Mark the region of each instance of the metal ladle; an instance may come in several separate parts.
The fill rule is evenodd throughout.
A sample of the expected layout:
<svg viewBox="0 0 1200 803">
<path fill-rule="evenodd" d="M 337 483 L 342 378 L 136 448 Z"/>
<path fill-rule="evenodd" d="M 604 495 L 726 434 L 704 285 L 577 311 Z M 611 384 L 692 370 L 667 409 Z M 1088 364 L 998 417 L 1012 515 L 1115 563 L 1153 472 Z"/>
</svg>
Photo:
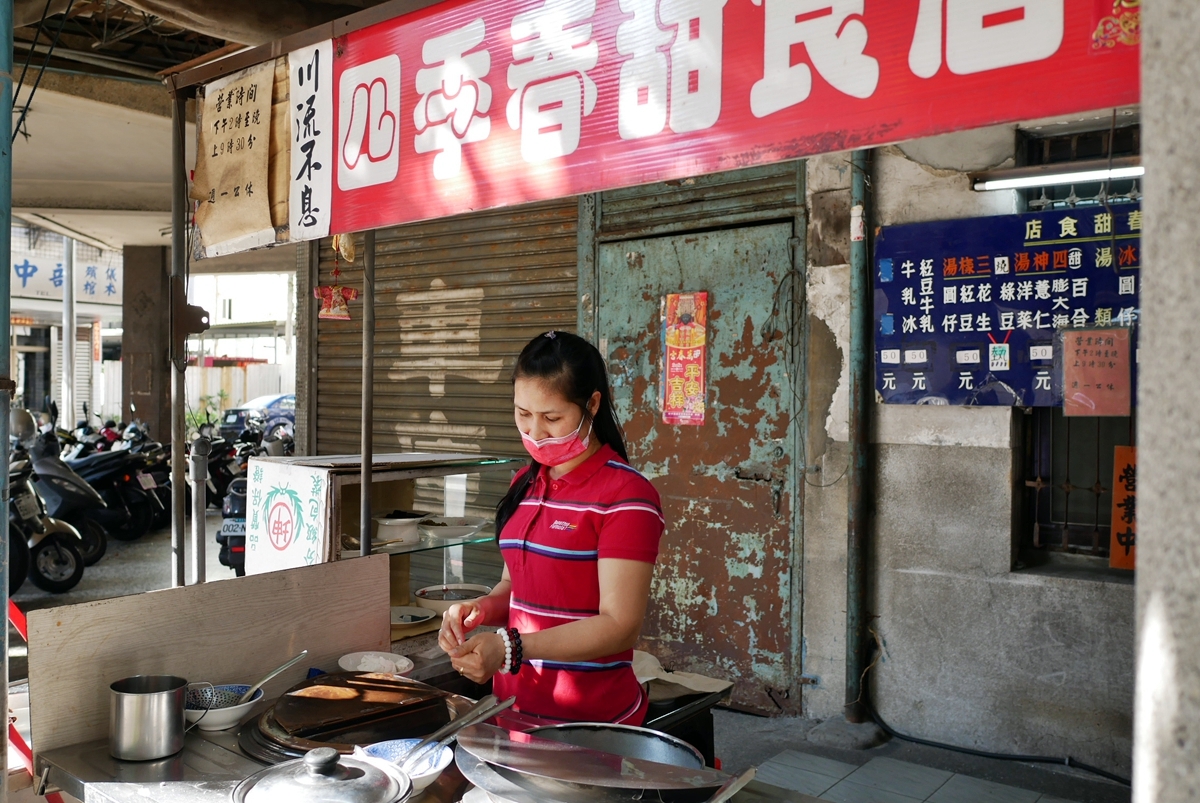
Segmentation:
<svg viewBox="0 0 1200 803">
<path fill-rule="evenodd" d="M 400 768 L 408 774 L 419 764 L 418 760 L 432 752 L 435 754 L 457 736 L 458 732 L 472 725 L 482 722 L 511 707 L 516 701 L 515 695 L 501 702 L 495 695 L 489 694 L 482 698 L 461 716 L 453 720 L 414 746 L 400 764 Z"/>
<path fill-rule="evenodd" d="M 297 663 L 309 654 L 306 648 L 299 654 L 273 670 L 248 689 L 238 700 L 237 705 L 240 705 L 250 700 L 259 688 L 285 670 Z"/>
</svg>

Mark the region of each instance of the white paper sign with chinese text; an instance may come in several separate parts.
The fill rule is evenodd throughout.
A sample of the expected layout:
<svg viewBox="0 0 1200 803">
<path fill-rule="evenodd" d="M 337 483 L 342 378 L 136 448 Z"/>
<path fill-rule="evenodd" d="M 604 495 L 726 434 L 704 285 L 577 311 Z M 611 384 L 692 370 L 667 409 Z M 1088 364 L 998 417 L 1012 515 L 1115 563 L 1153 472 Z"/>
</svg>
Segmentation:
<svg viewBox="0 0 1200 803">
<path fill-rule="evenodd" d="M 198 151 L 192 198 L 198 201 L 196 217 L 206 257 L 215 257 L 273 243 L 277 240 L 271 220 L 268 182 L 271 111 L 275 64 L 273 60 L 222 78 L 205 86 L 198 126 Z"/>
<path fill-rule="evenodd" d="M 329 235 L 332 204 L 333 146 L 335 137 L 333 107 L 333 41 L 325 41 L 318 44 L 291 52 L 288 56 L 290 91 L 289 109 L 291 122 L 290 153 L 291 174 L 289 204 L 290 240 L 305 241 Z"/>
</svg>

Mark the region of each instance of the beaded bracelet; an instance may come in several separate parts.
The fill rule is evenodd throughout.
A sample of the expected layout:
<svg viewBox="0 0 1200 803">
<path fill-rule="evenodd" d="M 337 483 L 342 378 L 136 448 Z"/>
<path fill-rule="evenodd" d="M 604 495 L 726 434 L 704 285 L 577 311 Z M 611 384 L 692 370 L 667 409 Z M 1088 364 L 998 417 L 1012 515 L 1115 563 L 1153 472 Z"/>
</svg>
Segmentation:
<svg viewBox="0 0 1200 803">
<path fill-rule="evenodd" d="M 520 634 L 516 628 L 509 628 L 508 633 L 512 647 L 512 656 L 510 674 L 514 675 L 518 673 L 523 661 L 523 646 Z"/>
<path fill-rule="evenodd" d="M 508 630 L 504 628 L 500 628 L 497 632 L 501 638 L 504 645 L 505 655 L 504 663 L 500 670 L 501 673 L 510 673 L 513 659 L 513 647 Z"/>
</svg>

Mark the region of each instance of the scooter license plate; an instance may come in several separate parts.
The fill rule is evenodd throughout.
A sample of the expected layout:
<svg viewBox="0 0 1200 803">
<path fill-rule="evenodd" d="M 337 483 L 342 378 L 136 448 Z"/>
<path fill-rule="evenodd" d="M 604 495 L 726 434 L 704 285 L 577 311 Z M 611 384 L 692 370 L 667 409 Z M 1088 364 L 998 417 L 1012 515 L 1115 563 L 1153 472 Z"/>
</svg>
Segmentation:
<svg viewBox="0 0 1200 803">
<path fill-rule="evenodd" d="M 228 464 L 229 471 L 235 476 L 242 474 L 242 466 L 240 461 L 236 459 L 231 459 Z"/>
<path fill-rule="evenodd" d="M 40 510 L 35 497 L 31 495 L 21 495 L 14 498 L 14 500 L 18 514 L 23 520 L 33 520 L 38 518 L 40 514 Z"/>
<path fill-rule="evenodd" d="M 157 488 L 157 483 L 153 476 L 148 474 L 138 474 L 137 478 L 140 485 L 144 490 L 151 490 Z"/>
<path fill-rule="evenodd" d="M 246 533 L 246 525 L 244 519 L 227 519 L 223 521 L 220 533 L 223 536 L 244 536 Z"/>
</svg>

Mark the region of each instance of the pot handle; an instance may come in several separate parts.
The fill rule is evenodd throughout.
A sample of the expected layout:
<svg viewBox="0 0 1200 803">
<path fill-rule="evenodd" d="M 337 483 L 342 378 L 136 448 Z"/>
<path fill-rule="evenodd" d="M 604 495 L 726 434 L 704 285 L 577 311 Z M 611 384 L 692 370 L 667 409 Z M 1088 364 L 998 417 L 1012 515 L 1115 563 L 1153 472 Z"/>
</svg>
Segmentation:
<svg viewBox="0 0 1200 803">
<path fill-rule="evenodd" d="M 211 709 L 212 703 L 215 698 L 215 686 L 210 682 L 202 681 L 188 684 L 189 689 L 193 686 L 208 686 L 212 693 L 207 698 L 208 704 L 203 713 L 195 722 L 185 726 L 184 732 L 185 734 L 197 726 L 204 718 Z M 185 698 L 185 709 L 186 707 L 186 696 Z"/>
</svg>

